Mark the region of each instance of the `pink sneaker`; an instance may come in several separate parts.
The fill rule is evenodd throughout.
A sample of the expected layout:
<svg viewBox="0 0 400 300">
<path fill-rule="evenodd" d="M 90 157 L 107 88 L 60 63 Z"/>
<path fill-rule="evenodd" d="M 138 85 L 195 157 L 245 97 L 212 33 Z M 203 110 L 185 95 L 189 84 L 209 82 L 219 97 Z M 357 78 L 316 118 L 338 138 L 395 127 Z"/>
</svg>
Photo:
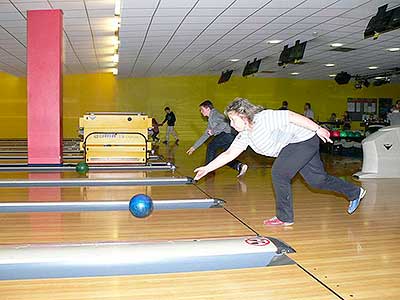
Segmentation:
<svg viewBox="0 0 400 300">
<path fill-rule="evenodd" d="M 270 219 L 266 220 L 263 221 L 263 224 L 267 226 L 290 226 L 294 224 L 294 222 L 284 222 L 280 220 L 275 216 Z"/>
</svg>

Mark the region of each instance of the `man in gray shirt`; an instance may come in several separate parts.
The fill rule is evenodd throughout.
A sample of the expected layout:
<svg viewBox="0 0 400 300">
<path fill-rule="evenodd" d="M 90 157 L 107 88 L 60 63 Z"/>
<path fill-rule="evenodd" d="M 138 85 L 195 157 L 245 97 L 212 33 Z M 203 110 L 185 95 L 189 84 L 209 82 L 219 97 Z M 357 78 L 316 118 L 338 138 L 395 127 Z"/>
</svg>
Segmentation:
<svg viewBox="0 0 400 300">
<path fill-rule="evenodd" d="M 225 151 L 228 149 L 235 138 L 235 136 L 232 132 L 232 129 L 224 115 L 223 115 L 215 109 L 211 101 L 206 100 L 200 104 L 200 111 L 203 116 L 208 118 L 208 124 L 207 128 L 205 132 L 194 144 L 194 145 L 187 150 L 187 154 L 190 155 L 206 141 L 209 137 L 214 136 L 213 140 L 208 144 L 206 154 L 206 164 L 212 161 L 218 154 L 219 150 Z M 248 166 L 244 164 L 237 160 L 233 160 L 227 165 L 239 172 L 237 178 L 242 176 L 246 173 Z"/>
</svg>

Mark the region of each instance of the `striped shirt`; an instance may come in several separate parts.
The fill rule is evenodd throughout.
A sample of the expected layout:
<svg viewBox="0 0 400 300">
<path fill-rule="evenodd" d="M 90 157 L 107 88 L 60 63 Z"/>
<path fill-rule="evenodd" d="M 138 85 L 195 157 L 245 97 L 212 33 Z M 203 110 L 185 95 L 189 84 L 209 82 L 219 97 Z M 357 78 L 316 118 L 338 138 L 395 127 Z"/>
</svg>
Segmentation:
<svg viewBox="0 0 400 300">
<path fill-rule="evenodd" d="M 277 157 L 282 149 L 289 144 L 301 142 L 311 138 L 316 134 L 313 131 L 289 122 L 289 114 L 287 110 L 264 110 L 254 115 L 253 125 L 252 129 L 243 131 L 238 134 L 232 144 L 231 147 L 237 148 L 244 151 L 249 145 L 256 153 L 272 157 Z"/>
</svg>

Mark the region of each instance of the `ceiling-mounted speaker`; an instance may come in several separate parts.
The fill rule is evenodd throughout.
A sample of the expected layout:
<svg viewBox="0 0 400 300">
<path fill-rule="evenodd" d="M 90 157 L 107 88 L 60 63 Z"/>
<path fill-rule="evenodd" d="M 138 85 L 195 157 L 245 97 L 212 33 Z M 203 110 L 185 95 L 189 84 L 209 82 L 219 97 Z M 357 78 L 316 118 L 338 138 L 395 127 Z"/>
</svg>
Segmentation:
<svg viewBox="0 0 400 300">
<path fill-rule="evenodd" d="M 342 72 L 338 73 L 335 77 L 335 81 L 340 85 L 343 84 L 347 84 L 350 80 L 351 79 L 351 75 L 346 72 Z"/>
</svg>

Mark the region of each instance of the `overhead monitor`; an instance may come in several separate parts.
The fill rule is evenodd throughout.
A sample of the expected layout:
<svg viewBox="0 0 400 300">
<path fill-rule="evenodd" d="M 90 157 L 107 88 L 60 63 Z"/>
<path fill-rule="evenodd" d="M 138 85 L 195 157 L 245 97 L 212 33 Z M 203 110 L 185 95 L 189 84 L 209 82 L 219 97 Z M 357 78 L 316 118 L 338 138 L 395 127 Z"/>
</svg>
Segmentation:
<svg viewBox="0 0 400 300">
<path fill-rule="evenodd" d="M 386 10 L 388 5 L 387 4 L 378 8 L 377 14 L 371 18 L 364 32 L 364 38 L 374 37 L 375 39 L 382 33 L 394 30 L 400 28 L 400 7 L 398 7 L 388 11 Z"/>
<path fill-rule="evenodd" d="M 233 72 L 233 70 L 227 70 L 222 72 L 220 77 L 218 81 L 218 85 L 219 84 L 229 81 L 229 79 L 230 79 Z"/>
<path fill-rule="evenodd" d="M 290 55 L 290 47 L 289 49 L 288 45 L 285 45 L 283 50 L 280 55 L 278 62 L 278 65 L 281 66 L 287 64 L 288 64 L 289 59 Z"/>
<path fill-rule="evenodd" d="M 307 41 L 300 43 L 300 39 L 295 42 L 295 45 L 289 48 L 288 45 L 285 45 L 283 50 L 280 55 L 278 63 L 279 66 L 285 65 L 290 63 L 294 64 L 301 60 L 304 56 L 305 49 L 306 47 Z"/>
<path fill-rule="evenodd" d="M 243 71 L 242 76 L 244 77 L 258 72 L 260 66 L 261 60 L 262 59 L 258 59 L 257 61 L 256 57 L 253 62 L 247 61 L 246 65 Z"/>
<path fill-rule="evenodd" d="M 300 43 L 300 39 L 299 41 L 298 39 L 293 47 L 291 47 L 290 56 L 291 63 L 295 63 L 300 60 L 304 57 L 305 48 L 306 48 L 307 41 Z"/>
</svg>

